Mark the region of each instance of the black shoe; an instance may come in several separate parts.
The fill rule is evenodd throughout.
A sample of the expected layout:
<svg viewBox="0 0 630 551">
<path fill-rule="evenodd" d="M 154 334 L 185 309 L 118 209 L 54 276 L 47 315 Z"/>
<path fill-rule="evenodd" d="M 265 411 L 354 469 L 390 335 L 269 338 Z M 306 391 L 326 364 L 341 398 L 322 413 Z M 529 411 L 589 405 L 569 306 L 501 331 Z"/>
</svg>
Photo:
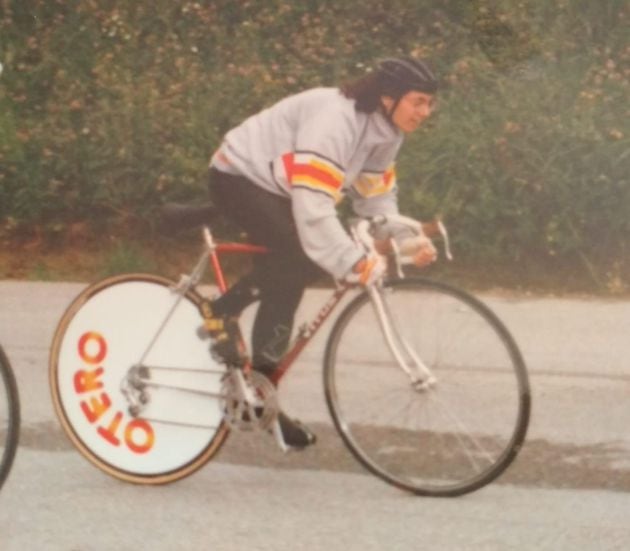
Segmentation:
<svg viewBox="0 0 630 551">
<path fill-rule="evenodd" d="M 238 325 L 238 320 L 235 318 L 214 317 L 205 319 L 205 330 L 212 340 L 210 348 L 212 355 L 216 360 L 229 366 L 242 367 L 246 364 L 247 360 L 246 351 L 242 342 Z"/>
<path fill-rule="evenodd" d="M 213 341 L 210 347 L 211 353 L 215 360 L 228 366 L 243 367 L 247 361 L 247 357 L 239 339 L 229 335 L 230 334 L 226 333 L 213 338 Z"/>
<path fill-rule="evenodd" d="M 304 425 L 299 421 L 291 419 L 281 411 L 278 414 L 278 420 L 283 440 L 285 444 L 289 447 L 297 449 L 302 449 L 316 442 L 316 435 L 313 433 Z"/>
</svg>

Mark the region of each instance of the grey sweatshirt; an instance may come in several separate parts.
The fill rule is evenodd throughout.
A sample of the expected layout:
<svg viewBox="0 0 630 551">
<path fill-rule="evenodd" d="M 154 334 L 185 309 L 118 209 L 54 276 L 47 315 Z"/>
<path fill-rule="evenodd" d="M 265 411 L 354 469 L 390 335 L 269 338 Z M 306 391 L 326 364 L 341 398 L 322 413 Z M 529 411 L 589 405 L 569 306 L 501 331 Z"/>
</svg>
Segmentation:
<svg viewBox="0 0 630 551">
<path fill-rule="evenodd" d="M 361 217 L 398 212 L 394 161 L 404 137 L 379 111 L 369 114 L 356 111 L 354 100 L 345 98 L 338 88 L 315 88 L 286 98 L 251 117 L 227 133 L 222 144 L 211 159 L 211 165 L 222 171 L 243 176 L 270 192 L 290 199 L 300 241 L 307 256 L 336 278 L 342 279 L 365 253 L 348 235 L 337 216 L 336 205 L 346 194 L 352 202 L 353 210 Z"/>
</svg>

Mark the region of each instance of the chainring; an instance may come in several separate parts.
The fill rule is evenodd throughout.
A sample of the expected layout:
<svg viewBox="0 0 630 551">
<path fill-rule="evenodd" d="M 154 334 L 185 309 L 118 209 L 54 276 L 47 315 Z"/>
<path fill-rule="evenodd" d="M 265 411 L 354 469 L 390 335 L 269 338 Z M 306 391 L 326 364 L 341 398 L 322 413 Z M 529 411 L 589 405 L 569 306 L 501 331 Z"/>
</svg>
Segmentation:
<svg viewBox="0 0 630 551">
<path fill-rule="evenodd" d="M 267 377 L 255 371 L 247 373 L 242 373 L 245 384 L 251 387 L 256 397 L 256 402 L 252 404 L 248 403 L 244 398 L 240 387 L 242 383 L 238 378 L 237 368 L 229 370 L 223 381 L 222 395 L 223 399 L 222 406 L 225 421 L 233 428 L 246 431 L 268 429 L 277 417 L 279 410 L 276 388 Z"/>
</svg>

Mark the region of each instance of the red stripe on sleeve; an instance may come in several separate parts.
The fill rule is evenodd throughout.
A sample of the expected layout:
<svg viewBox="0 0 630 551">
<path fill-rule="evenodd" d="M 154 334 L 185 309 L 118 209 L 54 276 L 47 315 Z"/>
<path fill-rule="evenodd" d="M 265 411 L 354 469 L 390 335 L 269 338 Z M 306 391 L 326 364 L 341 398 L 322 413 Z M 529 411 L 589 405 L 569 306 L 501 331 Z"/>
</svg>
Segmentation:
<svg viewBox="0 0 630 551">
<path fill-rule="evenodd" d="M 291 178 L 292 181 L 301 175 L 308 176 L 317 180 L 323 184 L 336 190 L 340 188 L 342 184 L 342 181 L 324 170 L 307 164 L 293 164 Z"/>
<path fill-rule="evenodd" d="M 294 163 L 294 155 L 291 153 L 287 153 L 282 156 L 282 160 L 284 165 L 285 171 L 286 176 L 288 181 L 291 182 L 293 177 Z"/>
</svg>

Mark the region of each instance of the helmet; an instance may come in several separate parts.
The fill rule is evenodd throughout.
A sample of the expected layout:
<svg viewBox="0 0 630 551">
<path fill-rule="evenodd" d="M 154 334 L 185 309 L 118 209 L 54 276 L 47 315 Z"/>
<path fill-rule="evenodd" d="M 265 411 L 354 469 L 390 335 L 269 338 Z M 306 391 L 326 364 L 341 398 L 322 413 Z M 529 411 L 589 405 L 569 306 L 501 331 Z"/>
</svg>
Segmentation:
<svg viewBox="0 0 630 551">
<path fill-rule="evenodd" d="M 390 82 L 392 86 L 401 95 L 412 90 L 418 91 L 430 94 L 434 94 L 438 88 L 438 80 L 426 62 L 412 57 L 404 57 L 402 58 L 390 58 L 382 60 L 379 64 L 378 71 L 383 78 Z"/>
</svg>

